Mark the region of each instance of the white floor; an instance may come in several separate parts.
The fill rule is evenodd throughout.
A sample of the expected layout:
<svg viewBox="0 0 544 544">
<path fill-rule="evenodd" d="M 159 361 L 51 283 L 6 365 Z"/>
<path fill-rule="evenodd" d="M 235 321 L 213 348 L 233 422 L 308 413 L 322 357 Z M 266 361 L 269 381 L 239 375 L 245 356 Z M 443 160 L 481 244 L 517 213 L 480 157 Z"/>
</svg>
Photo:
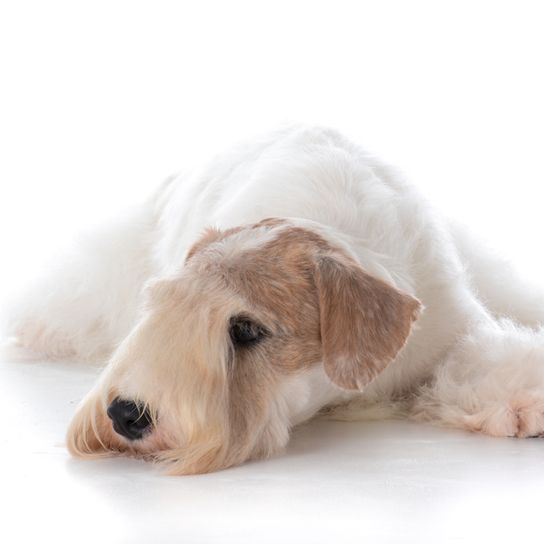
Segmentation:
<svg viewBox="0 0 544 544">
<path fill-rule="evenodd" d="M 184 543 L 397 542 L 402 543 L 479 542 L 543 542 L 541 522 L 544 493 L 544 440 L 496 439 L 398 421 L 355 423 L 316 421 L 296 431 L 287 452 L 282 456 L 213 474 L 190 477 L 167 477 L 145 462 L 126 459 L 83 461 L 70 458 L 62 443 L 65 429 L 77 402 L 93 382 L 98 369 L 73 363 L 23 362 L 12 360 L 8 353 L 0 363 L 0 397 L 3 431 L 0 437 L 2 461 L 0 465 L 1 513 L 0 542 L 77 542 Z"/>
</svg>

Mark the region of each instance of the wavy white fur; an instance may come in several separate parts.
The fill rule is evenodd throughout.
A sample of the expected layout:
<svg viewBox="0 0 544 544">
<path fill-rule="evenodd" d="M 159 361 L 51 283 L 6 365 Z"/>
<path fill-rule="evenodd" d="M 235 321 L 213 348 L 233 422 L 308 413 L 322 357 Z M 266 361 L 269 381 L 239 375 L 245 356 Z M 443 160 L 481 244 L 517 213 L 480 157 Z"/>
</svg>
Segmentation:
<svg viewBox="0 0 544 544">
<path fill-rule="evenodd" d="M 544 296 L 519 281 L 510 266 L 474 241 L 469 233 L 443 219 L 401 175 L 331 129 L 299 127 L 279 131 L 241 146 L 190 172 L 168 179 L 144 206 L 87 238 L 53 275 L 38 286 L 19 307 L 12 331 L 24 346 L 53 357 L 107 358 L 140 321 L 144 287 L 152 279 L 171 277 L 178 273 L 191 247 L 209 225 L 223 230 L 260 221 L 268 217 L 289 218 L 292 224 L 303 225 L 346 250 L 369 273 L 420 299 L 425 309 L 398 358 L 360 392 L 346 392 L 331 384 L 319 366 L 286 380 L 276 398 L 274 412 L 285 424 L 275 432 L 282 446 L 287 440 L 286 429 L 313 416 L 319 409 L 343 403 L 336 415 L 347 418 L 361 418 L 369 406 L 380 418 L 400 407 L 408 417 L 504 436 L 531 436 L 544 434 Z M 263 246 L 276 235 L 271 231 L 257 233 L 234 236 L 229 247 L 235 252 Z M 123 387 L 138 389 L 137 380 Z"/>
</svg>

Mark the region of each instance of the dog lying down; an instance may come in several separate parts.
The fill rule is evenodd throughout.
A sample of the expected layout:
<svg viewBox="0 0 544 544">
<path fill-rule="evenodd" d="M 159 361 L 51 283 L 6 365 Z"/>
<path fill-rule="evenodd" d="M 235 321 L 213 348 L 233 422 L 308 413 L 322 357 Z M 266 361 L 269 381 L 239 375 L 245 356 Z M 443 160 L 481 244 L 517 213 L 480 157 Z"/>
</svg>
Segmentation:
<svg viewBox="0 0 544 544">
<path fill-rule="evenodd" d="M 49 356 L 109 360 L 97 384 L 82 401 L 67 432 L 69 452 L 81 457 L 123 454 L 162 461 L 173 474 L 204 473 L 272 455 L 286 446 L 291 429 L 322 411 L 351 419 L 365 418 L 367 411 L 396 415 L 503 437 L 529 437 L 544 434 L 544 298 L 519 282 L 509 267 L 442 218 L 398 174 L 337 133 L 328 129 L 296 126 L 237 147 L 197 170 L 168 179 L 141 208 L 92 236 L 21 304 L 12 329 L 20 345 Z"/>
</svg>

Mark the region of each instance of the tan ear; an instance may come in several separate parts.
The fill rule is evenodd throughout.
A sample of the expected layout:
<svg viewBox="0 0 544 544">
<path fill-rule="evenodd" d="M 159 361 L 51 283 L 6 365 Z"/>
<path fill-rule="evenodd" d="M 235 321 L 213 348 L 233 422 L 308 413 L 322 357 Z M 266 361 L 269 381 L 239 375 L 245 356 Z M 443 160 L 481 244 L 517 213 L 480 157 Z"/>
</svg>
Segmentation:
<svg viewBox="0 0 544 544">
<path fill-rule="evenodd" d="M 319 297 L 321 334 L 324 368 L 332 382 L 343 389 L 359 390 L 368 384 L 394 359 L 407 340 L 413 323 L 418 317 L 421 310 L 421 304 L 417 299 L 366 273 L 362 267 L 355 262 L 331 257 L 319 257 L 316 267 L 315 279 Z"/>
</svg>

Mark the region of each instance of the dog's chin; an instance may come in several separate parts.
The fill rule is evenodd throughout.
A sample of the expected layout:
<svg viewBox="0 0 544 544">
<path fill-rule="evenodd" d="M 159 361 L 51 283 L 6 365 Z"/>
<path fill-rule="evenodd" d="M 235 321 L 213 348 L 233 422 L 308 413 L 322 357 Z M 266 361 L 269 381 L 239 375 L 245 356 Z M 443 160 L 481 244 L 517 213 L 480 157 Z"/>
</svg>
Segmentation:
<svg viewBox="0 0 544 544">
<path fill-rule="evenodd" d="M 262 454 L 256 451 L 250 454 L 246 452 L 232 451 L 219 444 L 201 442 L 161 451 L 153 456 L 153 461 L 160 462 L 168 475 L 191 475 L 202 474 L 219 471 L 241 465 L 249 461 L 268 457 L 271 453 Z"/>
<path fill-rule="evenodd" d="M 123 456 L 142 459 L 142 460 L 159 464 L 166 474 L 173 475 L 186 475 L 201 474 L 221 470 L 243 462 L 243 459 L 229 460 L 220 444 L 202 443 L 177 447 L 167 446 L 158 433 L 154 432 L 139 440 L 129 441 L 117 435 L 106 422 L 101 426 L 100 417 L 93 421 L 85 418 L 81 414 L 77 414 L 69 428 L 67 438 L 67 446 L 72 455 L 79 458 L 90 459 L 117 456 Z"/>
<path fill-rule="evenodd" d="M 113 430 L 112 425 L 100 400 L 89 400 L 81 405 L 71 422 L 67 434 L 66 440 L 68 449 L 72 455 L 78 458 L 89 459 L 117 456 L 124 456 L 138 458 L 160 464 L 167 474 L 178 475 L 200 474 L 220 470 L 239 463 L 244 460 L 228 461 L 223 447 L 220 443 L 212 441 L 206 441 L 180 446 L 176 446 L 174 441 L 159 430 L 154 430 L 139 440 L 128 440 L 119 435 Z"/>
<path fill-rule="evenodd" d="M 252 440 L 254 433 L 248 432 L 247 440 L 242 440 L 242 436 L 229 434 L 208 428 L 197 432 L 188 440 L 168 432 L 166 428 L 175 428 L 175 425 L 163 426 L 157 425 L 139 440 L 128 440 L 114 431 L 111 421 L 107 415 L 108 400 L 111 395 L 102 397 L 92 392 L 82 403 L 73 418 L 69 427 L 66 440 L 70 453 L 76 457 L 89 459 L 122 455 L 141 459 L 159 464 L 167 474 L 174 475 L 202 474 L 221 470 L 239 465 L 249 460 L 266 458 L 282 450 L 287 442 L 288 432 L 286 425 L 266 426 L 261 427 L 258 440 Z"/>
</svg>

